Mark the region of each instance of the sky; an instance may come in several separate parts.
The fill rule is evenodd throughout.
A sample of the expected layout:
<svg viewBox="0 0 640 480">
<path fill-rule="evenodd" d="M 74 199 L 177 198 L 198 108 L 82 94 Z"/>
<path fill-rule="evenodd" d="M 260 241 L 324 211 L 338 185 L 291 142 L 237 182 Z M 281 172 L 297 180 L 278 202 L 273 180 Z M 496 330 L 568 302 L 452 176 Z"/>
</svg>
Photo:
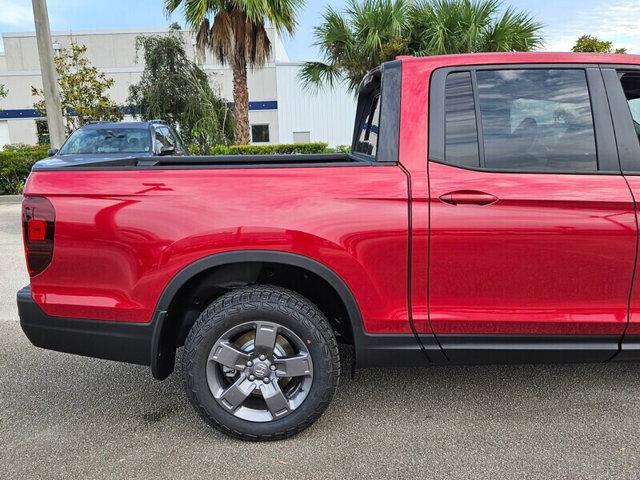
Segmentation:
<svg viewBox="0 0 640 480">
<path fill-rule="evenodd" d="M 544 34 L 545 44 L 544 51 L 568 51 L 580 35 L 590 34 L 613 42 L 615 47 L 625 47 L 631 53 L 640 53 L 640 0 L 505 0 L 502 4 L 530 12 L 534 17 L 545 25 Z M 175 21 L 184 24 L 180 13 L 167 18 L 163 11 L 164 0 L 111 0 L 107 2 L 95 0 L 48 0 L 51 29 L 57 31 L 107 29 L 127 29 L 165 27 Z M 295 36 L 283 38 L 290 60 L 310 60 L 319 59 L 319 52 L 313 45 L 313 27 L 321 21 L 323 11 L 328 4 L 338 9 L 348 4 L 347 0 L 307 0 L 299 16 L 299 23 Z M 0 0 L 0 32 L 34 31 L 31 0 Z"/>
</svg>

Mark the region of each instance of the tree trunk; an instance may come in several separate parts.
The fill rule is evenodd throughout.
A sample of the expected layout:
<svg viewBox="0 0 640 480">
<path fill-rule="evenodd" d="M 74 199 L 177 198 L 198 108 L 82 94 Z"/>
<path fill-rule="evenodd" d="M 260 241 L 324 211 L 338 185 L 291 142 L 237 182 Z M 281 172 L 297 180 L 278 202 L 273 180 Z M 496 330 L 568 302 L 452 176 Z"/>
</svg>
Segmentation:
<svg viewBox="0 0 640 480">
<path fill-rule="evenodd" d="M 247 81 L 247 69 L 246 62 L 243 58 L 242 60 L 233 64 L 233 92 L 235 116 L 235 143 L 240 145 L 249 144 L 251 140 L 249 126 L 249 101 Z"/>
</svg>

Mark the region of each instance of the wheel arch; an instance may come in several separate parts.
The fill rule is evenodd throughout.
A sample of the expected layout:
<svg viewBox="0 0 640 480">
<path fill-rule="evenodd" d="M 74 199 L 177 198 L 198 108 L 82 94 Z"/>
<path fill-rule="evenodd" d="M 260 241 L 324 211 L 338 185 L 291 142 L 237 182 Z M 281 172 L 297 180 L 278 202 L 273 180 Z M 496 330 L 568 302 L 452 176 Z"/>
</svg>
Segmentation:
<svg viewBox="0 0 640 480">
<path fill-rule="evenodd" d="M 202 258 L 186 266 L 175 275 L 164 289 L 156 305 L 153 318 L 153 327 L 150 364 L 152 373 L 155 378 L 161 380 L 167 377 L 173 371 L 175 362 L 175 345 L 169 335 L 175 335 L 175 331 L 170 327 L 167 313 L 174 300 L 179 293 L 191 280 L 204 273 L 220 267 L 245 264 L 272 264 L 292 267 L 306 271 L 322 279 L 335 293 L 344 306 L 349 322 L 354 344 L 357 352 L 358 340 L 364 337 L 364 332 L 362 318 L 358 305 L 352 292 L 342 278 L 327 266 L 311 258 L 301 255 L 287 252 L 266 250 L 244 250 L 219 253 Z"/>
</svg>

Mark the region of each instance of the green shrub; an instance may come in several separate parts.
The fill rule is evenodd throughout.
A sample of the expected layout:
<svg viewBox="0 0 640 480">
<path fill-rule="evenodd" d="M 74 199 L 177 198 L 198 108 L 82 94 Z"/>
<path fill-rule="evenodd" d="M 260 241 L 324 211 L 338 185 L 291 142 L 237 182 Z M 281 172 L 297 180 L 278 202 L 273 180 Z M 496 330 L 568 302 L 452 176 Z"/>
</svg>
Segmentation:
<svg viewBox="0 0 640 480">
<path fill-rule="evenodd" d="M 37 161 L 47 157 L 48 146 L 44 145 L 29 146 L 25 145 L 14 145 L 5 147 L 4 151 L 0 151 L 0 194 L 21 194 L 26 180 L 31 170 L 32 165 Z"/>
<path fill-rule="evenodd" d="M 314 142 L 316 143 L 294 144 L 255 145 L 231 145 L 233 146 L 217 145 L 210 148 L 210 155 L 258 155 L 281 154 L 319 154 L 328 152 L 327 144 L 323 142 Z"/>
<path fill-rule="evenodd" d="M 29 146 L 25 145 L 16 145 L 14 146 L 6 146 L 4 151 L 0 151 L 0 194 L 20 194 L 24 188 L 24 184 L 34 163 L 39 160 L 47 157 L 48 145 Z M 335 149 L 329 149 L 326 143 L 320 142 L 315 143 L 297 144 L 251 145 L 234 145 L 230 146 L 216 145 L 210 148 L 210 155 L 258 155 L 281 154 L 318 154 L 336 152 L 349 152 L 351 147 L 344 147 L 340 146 Z"/>
</svg>

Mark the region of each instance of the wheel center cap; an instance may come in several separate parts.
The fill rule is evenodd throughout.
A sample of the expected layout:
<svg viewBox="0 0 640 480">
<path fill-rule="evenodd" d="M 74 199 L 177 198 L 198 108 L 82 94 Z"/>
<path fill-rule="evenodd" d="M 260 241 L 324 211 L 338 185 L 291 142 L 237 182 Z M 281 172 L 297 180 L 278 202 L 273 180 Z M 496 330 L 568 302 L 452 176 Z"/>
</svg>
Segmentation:
<svg viewBox="0 0 640 480">
<path fill-rule="evenodd" d="M 255 375 L 259 377 L 262 377 L 266 375 L 269 370 L 269 368 L 268 364 L 261 362 L 257 362 L 254 366 L 253 370 Z"/>
</svg>

